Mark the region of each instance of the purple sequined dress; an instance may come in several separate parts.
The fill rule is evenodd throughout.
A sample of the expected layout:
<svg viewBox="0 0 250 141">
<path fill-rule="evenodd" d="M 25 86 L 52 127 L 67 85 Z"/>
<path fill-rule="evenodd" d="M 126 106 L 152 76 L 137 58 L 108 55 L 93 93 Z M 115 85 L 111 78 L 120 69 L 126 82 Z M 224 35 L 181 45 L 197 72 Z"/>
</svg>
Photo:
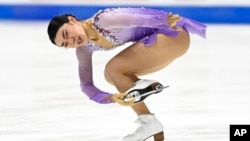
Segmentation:
<svg viewBox="0 0 250 141">
<path fill-rule="evenodd" d="M 114 44 L 114 48 L 128 42 L 143 42 L 147 46 L 154 44 L 156 40 L 156 34 L 160 33 L 169 36 L 177 36 L 178 31 L 172 29 L 167 21 L 167 12 L 163 11 L 156 10 L 143 8 L 119 8 L 115 9 L 108 9 L 98 12 L 93 18 L 93 25 L 101 35 Z M 89 42 L 87 46 L 78 47 L 76 50 L 77 57 L 79 62 L 79 75 L 81 83 L 80 85 L 82 92 L 86 94 L 90 99 L 102 104 L 111 103 L 110 101 L 105 101 L 104 99 L 111 94 L 103 91 L 97 88 L 94 84 L 92 75 L 92 55 L 94 51 L 103 50 L 110 50 L 98 45 L 89 40 Z M 176 26 L 182 28 L 186 30 L 190 33 L 196 34 L 200 36 L 205 38 L 206 26 L 196 21 L 183 17 L 181 17 L 181 20 L 177 22 Z"/>
</svg>

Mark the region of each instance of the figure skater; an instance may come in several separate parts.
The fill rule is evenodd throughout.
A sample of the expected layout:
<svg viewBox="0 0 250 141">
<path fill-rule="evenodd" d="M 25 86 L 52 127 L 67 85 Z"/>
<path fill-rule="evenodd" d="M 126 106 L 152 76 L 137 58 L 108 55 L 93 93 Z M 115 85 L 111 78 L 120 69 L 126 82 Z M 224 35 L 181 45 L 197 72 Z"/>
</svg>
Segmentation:
<svg viewBox="0 0 250 141">
<path fill-rule="evenodd" d="M 143 101 L 136 103 L 132 100 L 128 101 L 123 100 L 127 92 L 136 88 L 144 89 L 146 85 L 147 87 L 159 82 L 153 80 L 139 79 L 140 76 L 152 73 L 166 67 L 176 59 L 186 53 L 190 45 L 190 40 L 189 33 L 193 33 L 205 38 L 206 26 L 196 21 L 168 12 L 146 8 L 115 8 L 102 10 L 98 12 L 92 17 L 85 20 L 80 20 L 69 14 L 60 15 L 52 18 L 48 26 L 48 35 L 52 43 L 60 47 L 69 48 L 76 48 L 76 54 L 79 64 L 79 69 L 80 85 L 82 92 L 86 94 L 90 99 L 98 103 L 104 104 L 113 103 L 118 103 L 122 105 L 131 106 L 135 113 L 137 114 L 140 125 L 135 132 L 124 137 L 122 141 L 143 141 L 153 136 L 155 141 L 160 141 L 164 140 L 163 127 L 161 123 L 149 109 Z M 92 73 L 92 55 L 94 51 L 108 51 L 129 42 L 132 42 L 132 44 L 113 57 L 105 66 L 104 74 L 106 81 L 115 86 L 119 93 L 111 93 L 102 91 L 94 85 Z"/>
</svg>

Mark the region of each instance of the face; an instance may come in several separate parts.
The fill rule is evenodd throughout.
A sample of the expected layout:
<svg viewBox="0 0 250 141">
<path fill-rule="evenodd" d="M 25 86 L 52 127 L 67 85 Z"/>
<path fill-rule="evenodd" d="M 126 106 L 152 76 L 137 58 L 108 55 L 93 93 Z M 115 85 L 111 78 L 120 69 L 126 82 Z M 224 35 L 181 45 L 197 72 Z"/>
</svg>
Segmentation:
<svg viewBox="0 0 250 141">
<path fill-rule="evenodd" d="M 86 45 L 88 41 L 86 33 L 83 28 L 81 22 L 76 20 L 74 17 L 69 16 L 68 19 L 69 19 L 69 23 L 66 23 L 61 26 L 58 30 L 55 37 L 55 41 L 56 45 L 63 47 L 70 48 L 76 48 L 80 46 Z"/>
</svg>

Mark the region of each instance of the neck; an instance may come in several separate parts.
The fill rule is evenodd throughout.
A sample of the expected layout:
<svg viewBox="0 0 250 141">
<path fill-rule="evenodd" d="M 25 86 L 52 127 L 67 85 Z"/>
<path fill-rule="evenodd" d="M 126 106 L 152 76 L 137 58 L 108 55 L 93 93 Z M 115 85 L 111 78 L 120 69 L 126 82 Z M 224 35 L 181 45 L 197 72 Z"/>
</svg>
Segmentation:
<svg viewBox="0 0 250 141">
<path fill-rule="evenodd" d="M 88 38 L 90 40 L 96 43 L 96 44 L 105 48 L 109 48 L 114 47 L 114 44 L 111 42 L 107 40 L 107 39 L 100 35 L 98 31 L 93 27 L 92 20 L 88 20 L 80 22 L 82 23 L 82 26 L 85 31 Z"/>
</svg>

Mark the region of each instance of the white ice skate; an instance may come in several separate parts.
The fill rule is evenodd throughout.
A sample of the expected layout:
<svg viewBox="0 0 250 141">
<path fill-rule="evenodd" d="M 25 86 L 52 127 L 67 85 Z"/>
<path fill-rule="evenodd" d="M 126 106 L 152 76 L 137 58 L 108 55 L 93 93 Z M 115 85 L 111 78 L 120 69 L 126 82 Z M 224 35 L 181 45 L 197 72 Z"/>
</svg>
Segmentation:
<svg viewBox="0 0 250 141">
<path fill-rule="evenodd" d="M 170 87 L 168 86 L 164 86 L 158 82 L 153 80 L 149 80 L 141 79 L 143 80 L 138 80 L 135 84 L 135 86 L 130 89 L 126 92 L 127 94 L 124 98 L 124 100 L 125 102 L 132 101 L 133 99 L 134 103 L 142 102 L 144 99 L 153 94 L 156 94 L 160 92 L 165 88 Z"/>
<path fill-rule="evenodd" d="M 164 139 L 163 127 L 161 123 L 155 118 L 154 114 L 142 114 L 144 115 L 139 115 L 137 120 L 140 125 L 136 130 L 135 132 L 124 137 L 122 141 L 144 141 L 149 138 L 153 136 L 154 136 L 154 141 L 163 141 Z"/>
</svg>

